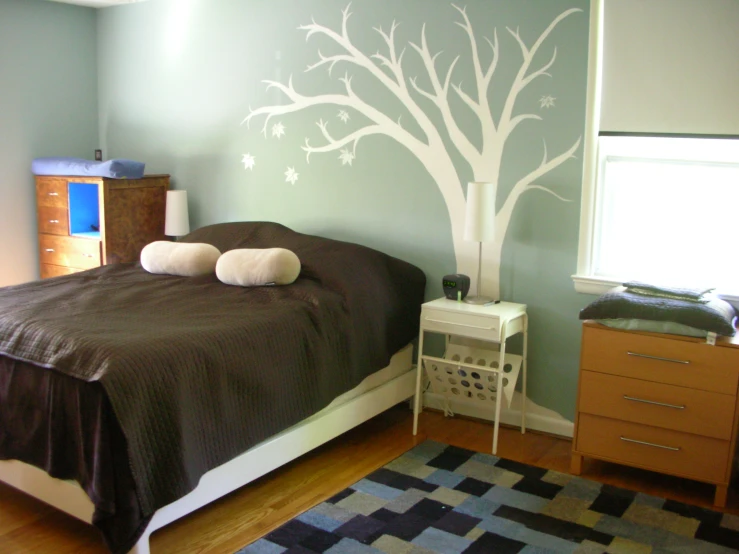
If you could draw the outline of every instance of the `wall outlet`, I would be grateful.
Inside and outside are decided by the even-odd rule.
[[[94,152],[94,159],[97,161],[102,161],[102,150],[100,149],[96,149]]]

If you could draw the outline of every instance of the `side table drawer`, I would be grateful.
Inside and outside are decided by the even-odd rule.
[[[735,395],[739,384],[739,350],[730,348],[683,340],[676,337],[650,335],[585,325],[583,329],[581,360],[582,369],[702,390]]]
[[[68,209],[67,187],[67,183],[66,179],[49,177],[45,177],[36,179],[36,190],[37,206],[62,208]]]
[[[91,239],[77,238],[54,235],[40,235],[40,260],[42,264],[72,267],[82,269],[90,269],[101,265],[100,241]]]
[[[579,413],[576,449],[578,453],[653,470],[715,483],[726,483],[727,462],[729,458],[730,442],[706,437],[581,413]]]
[[[724,440],[731,440],[736,397],[728,394],[722,394],[695,389],[583,370],[580,375],[580,400],[579,411],[592,414],[658,427],[708,436]]]
[[[69,231],[68,216],[67,209],[62,207],[56,207],[38,206],[38,232],[42,234],[68,235]]]
[[[421,315],[421,325],[424,330],[448,334],[454,334],[472,338],[500,342],[500,322],[497,317],[455,312],[430,308],[423,308]]]

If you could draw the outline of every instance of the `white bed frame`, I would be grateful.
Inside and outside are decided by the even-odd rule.
[[[394,355],[390,365],[399,364],[409,369],[399,376],[340,405],[326,409],[256,446],[230,461],[206,473],[193,491],[176,501],[156,511],[145,532],[129,554],[150,554],[149,539],[151,533],[264,475],[338,436],[412,396],[415,390],[415,372],[412,368],[412,346],[409,345]],[[94,506],[77,482],[54,479],[36,467],[17,461],[0,461],[0,480],[65,512],[87,523],[91,523]]]

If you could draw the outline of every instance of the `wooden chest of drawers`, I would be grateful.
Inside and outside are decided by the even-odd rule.
[[[164,227],[166,192],[169,187],[169,175],[152,175],[137,179],[114,179],[90,177],[55,176],[36,176],[36,196],[39,243],[40,277],[47,278],[72,273],[112,263],[136,261],[145,245],[156,240],[165,240]]]
[[[737,394],[739,384],[739,340],[719,339],[715,346],[706,344],[704,340],[681,336],[616,330],[591,322],[584,322],[578,400],[571,468],[573,473],[581,474],[583,455],[716,484],[715,505],[724,507],[732,471],[739,417]]]

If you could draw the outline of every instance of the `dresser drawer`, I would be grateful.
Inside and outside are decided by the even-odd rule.
[[[53,234],[58,235],[69,235],[68,212],[66,208],[54,207],[38,207],[38,229],[39,233]]]
[[[603,327],[584,325],[581,360],[582,369],[716,392],[736,395],[739,378],[739,349],[710,345],[700,342],[692,342],[675,338],[663,338],[659,336],[614,330]]]
[[[101,265],[100,244],[99,240],[50,235],[40,235],[40,264],[45,264],[83,269],[90,269]]]
[[[37,207],[54,207],[67,209],[68,205],[67,188],[67,180],[56,178],[37,178],[36,185]]]
[[[63,266],[59,266],[47,264],[40,264],[40,275],[41,279],[50,278],[75,273],[83,270],[82,269],[74,268]]]
[[[469,313],[464,313],[424,307],[421,314],[421,323],[424,330],[450,334],[457,334],[467,337],[498,342],[500,341],[500,323],[499,318]]]
[[[582,370],[581,374],[579,410],[582,412],[654,426],[697,434],[730,441],[733,427],[733,418],[736,399],[734,396],[606,374]]]
[[[653,470],[715,483],[727,483],[727,462],[729,458],[730,442],[711,438],[581,413],[578,418],[576,451],[581,454]]]

